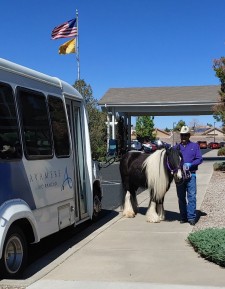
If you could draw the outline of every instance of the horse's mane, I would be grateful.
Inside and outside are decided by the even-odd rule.
[[[145,169],[148,187],[153,188],[155,200],[161,200],[164,196],[169,187],[170,183],[167,169],[165,166],[166,162],[165,161],[165,157],[166,151],[167,150],[163,149],[162,150],[158,150],[153,153],[148,157],[146,159],[143,164],[143,169]]]

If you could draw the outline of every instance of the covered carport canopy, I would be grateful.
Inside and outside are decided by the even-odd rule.
[[[124,116],[125,119],[128,126],[128,135],[131,131],[131,116],[139,116],[143,115],[158,116],[192,115],[213,115],[213,106],[218,103],[220,86],[216,85],[207,85],[205,86],[190,86],[168,87],[155,87],[133,88],[110,88],[98,102],[98,103],[102,110],[107,112],[107,117],[108,139],[112,138],[115,139],[115,128],[117,116]],[[129,140],[130,136],[128,136]]]

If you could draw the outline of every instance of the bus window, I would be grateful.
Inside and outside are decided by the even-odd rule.
[[[49,96],[48,99],[49,108],[53,134],[55,153],[57,157],[68,157],[70,154],[69,133],[68,132],[67,121],[65,113],[64,105],[61,99],[57,97],[51,96]]]
[[[0,159],[16,159],[21,158],[22,154],[21,148],[21,144],[19,138],[18,126],[16,113],[14,100],[12,88],[8,85],[0,83]]]
[[[21,123],[24,139],[24,152],[28,160],[29,159],[40,159],[52,157],[52,146],[50,128],[46,103],[46,99],[44,95],[40,93],[25,89],[19,88],[18,95],[19,99],[22,124]]]

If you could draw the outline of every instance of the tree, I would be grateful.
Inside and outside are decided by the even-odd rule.
[[[86,84],[86,82],[82,79],[76,81],[73,86],[74,86],[83,97],[84,98],[87,105],[96,106],[97,104],[97,100],[95,100],[93,96],[93,92],[91,86]]]
[[[182,126],[186,126],[186,125],[185,121],[181,120],[180,119],[174,128],[174,131],[180,131],[180,130]]]
[[[78,90],[83,97],[85,101],[89,118],[89,129],[91,146],[92,154],[92,158],[98,160],[103,159],[103,158],[106,154],[107,138],[107,134],[105,122],[106,120],[106,113],[100,111],[97,104],[97,100],[95,99],[94,99],[92,90],[91,86],[86,84],[87,83],[83,80],[77,80],[74,84],[73,86]]]
[[[164,130],[164,131],[169,132],[171,131],[167,126]]]
[[[221,84],[221,88],[219,92],[219,103],[213,107],[214,114],[214,118],[218,121],[222,122],[223,127],[223,131],[225,131],[225,57],[221,57],[220,59],[215,59],[213,64],[213,68],[216,73],[216,75],[219,79]]]
[[[154,117],[148,116],[139,116],[138,118],[137,116],[136,127],[136,133],[138,138],[146,138],[146,137],[151,139],[155,139],[155,135],[153,134],[154,128],[154,121],[153,123]]]

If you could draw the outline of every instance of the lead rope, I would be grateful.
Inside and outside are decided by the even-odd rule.
[[[184,185],[183,184],[185,181],[190,179],[192,175],[190,171],[186,165],[183,165],[183,169],[182,176],[183,174],[182,181],[178,183],[175,184],[178,186]]]
[[[191,173],[189,169],[189,167],[184,164],[183,167],[183,169],[184,179],[187,180],[191,178]]]

